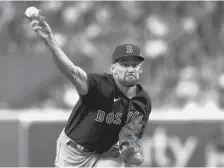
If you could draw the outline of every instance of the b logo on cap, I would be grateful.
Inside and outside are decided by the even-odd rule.
[[[133,51],[133,49],[131,45],[127,45],[126,48],[126,53],[132,53]]]

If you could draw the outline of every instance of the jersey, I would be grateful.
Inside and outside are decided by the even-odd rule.
[[[86,95],[81,95],[78,101],[69,117],[68,121],[66,125],[65,130],[66,135],[70,138],[75,142],[85,147],[89,147],[95,150],[97,153],[101,154],[106,151],[118,142],[118,135],[123,125],[125,124],[137,115],[141,115],[143,119],[143,124],[142,129],[138,137],[141,138],[143,134],[144,128],[148,121],[149,115],[151,112],[151,101],[149,96],[145,90],[138,83],[137,85],[139,92],[136,96],[131,99],[127,98],[120,90],[116,85],[112,75],[107,73],[101,74],[92,74],[87,74],[88,92]]]

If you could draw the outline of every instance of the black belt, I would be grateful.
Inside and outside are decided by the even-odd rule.
[[[75,149],[77,149],[81,152],[94,152],[96,151],[92,148],[84,147],[80,145],[73,141],[69,141],[67,144]]]

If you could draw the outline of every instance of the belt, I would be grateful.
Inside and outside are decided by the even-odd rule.
[[[75,149],[77,149],[81,152],[94,152],[97,151],[92,148],[84,147],[80,145],[73,141],[70,141],[66,144],[74,148]]]

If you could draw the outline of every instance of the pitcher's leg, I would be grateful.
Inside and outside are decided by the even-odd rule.
[[[71,140],[62,132],[59,137],[57,141],[57,146],[55,162],[55,167],[93,167],[94,163],[95,163],[99,156],[99,155],[94,152],[85,152],[81,151],[78,149],[76,149],[69,145],[68,144]]]
[[[62,144],[58,145],[60,147],[59,152],[55,160],[55,166],[58,167],[92,167],[96,161],[98,157],[99,156],[95,153],[85,152],[81,152],[71,147],[61,143]]]

